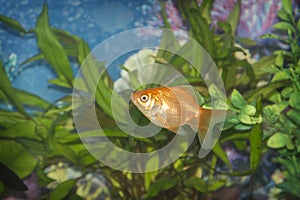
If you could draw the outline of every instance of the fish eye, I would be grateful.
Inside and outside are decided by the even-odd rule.
[[[142,102],[146,102],[148,99],[148,95],[144,94],[140,97],[140,99]]]

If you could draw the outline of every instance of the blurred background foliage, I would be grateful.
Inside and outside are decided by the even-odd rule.
[[[13,111],[1,109],[0,120],[0,196],[6,197],[29,188],[23,183],[29,180],[36,182],[39,199],[208,199],[231,199],[235,196],[225,196],[231,191],[251,199],[255,193],[259,178],[264,178],[261,161],[264,155],[272,154],[271,164],[276,167],[273,176],[260,181],[260,184],[267,184],[272,180],[267,189],[269,197],[286,198],[300,198],[300,173],[299,169],[300,133],[300,82],[299,78],[300,68],[299,50],[300,22],[293,10],[291,1],[282,1],[282,7],[277,13],[280,21],[272,26],[277,30],[279,34],[268,34],[261,37],[279,41],[285,48],[275,50],[269,55],[263,56],[257,60],[250,60],[246,48],[255,46],[255,42],[248,38],[235,37],[239,21],[241,1],[237,1],[227,19],[212,26],[211,11],[214,1],[204,0],[200,5],[195,1],[175,1],[175,5],[188,29],[188,34],[204,47],[216,64],[223,79],[228,97],[227,104],[236,115],[227,118],[220,138],[211,153],[203,159],[198,159],[199,143],[195,140],[187,152],[171,165],[156,171],[139,174],[117,171],[102,164],[87,151],[75,130],[72,115],[72,97],[68,95],[51,104],[40,97],[19,89],[13,88],[1,61],[0,64],[0,102],[14,107]],[[23,37],[27,35],[35,35],[40,53],[24,61],[22,65],[40,60],[46,60],[56,73],[57,78],[48,81],[55,86],[72,89],[75,76],[71,66],[72,61],[81,65],[91,50],[84,40],[63,30],[53,27],[49,24],[47,4],[45,4],[37,20],[34,28],[26,30],[16,20],[0,15],[0,20],[8,29]],[[116,144],[124,149],[139,152],[147,151],[147,146],[157,150],[170,139],[170,132],[164,130],[157,136],[144,140],[131,137],[121,131],[114,122],[110,105],[114,83],[106,72],[103,78],[97,84],[97,91],[95,95],[97,117],[106,135]],[[208,91],[200,75],[195,72],[188,62],[169,52],[160,50],[154,57],[154,62],[167,64],[182,73],[201,94],[205,100],[209,100]],[[94,82],[93,70],[104,70],[105,61],[90,60],[91,71],[82,71],[85,80],[83,84],[85,90],[92,91]],[[198,52],[188,51],[190,43],[180,44],[176,37],[168,38],[162,37],[160,47],[165,50],[166,45],[173,45],[180,51],[191,53],[198,59]],[[236,164],[230,156],[230,152],[237,152],[243,155],[244,161]],[[162,3],[162,17],[165,28],[172,28],[168,20],[164,3]],[[143,116],[134,106],[131,110],[141,117]]]

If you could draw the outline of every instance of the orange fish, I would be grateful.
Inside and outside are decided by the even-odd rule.
[[[175,133],[177,133],[180,126],[187,125],[191,127],[194,131],[198,131],[201,141],[204,138],[209,126],[212,114],[212,110],[203,108],[199,106],[199,105],[193,96],[194,92],[192,88],[187,86],[175,86],[171,87],[161,87],[148,89],[132,93],[130,99],[145,116],[153,123],[158,126],[163,127]],[[227,111],[221,110],[214,110],[214,114],[223,113]]]

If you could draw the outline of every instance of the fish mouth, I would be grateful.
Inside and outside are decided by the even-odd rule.
[[[132,102],[135,102],[134,99],[133,93],[132,93],[129,98]]]

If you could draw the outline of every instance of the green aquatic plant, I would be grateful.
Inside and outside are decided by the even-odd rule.
[[[273,162],[280,164],[283,176],[284,177],[283,182],[277,184],[277,187],[282,190],[278,195],[283,196],[288,194],[296,198],[300,197],[299,193],[300,189],[299,185],[300,177],[299,164],[300,157],[299,150],[300,140],[299,136],[300,124],[300,100],[300,49],[299,45],[300,33],[300,20],[293,11],[291,1],[282,1],[282,8],[277,14],[280,19],[280,21],[272,26],[281,34],[269,34],[262,37],[278,40],[286,45],[286,49],[274,51],[272,56],[269,56],[274,60],[272,65],[270,65],[264,69],[266,75],[268,75],[271,79],[271,84],[264,86],[265,90],[268,88],[268,93],[264,95],[268,103],[263,110],[264,125],[265,127],[263,138],[269,148],[276,149],[280,155]],[[280,85],[277,88],[271,86],[276,84]]]
[[[200,7],[195,1],[178,1],[178,7],[184,20],[190,24],[189,35],[205,48],[217,65],[222,76],[228,97],[227,105],[234,114],[227,119],[220,138],[211,153],[203,159],[198,158],[199,144],[196,139],[189,149],[177,161],[162,169],[145,173],[132,173],[117,171],[106,166],[91,155],[82,143],[73,125],[72,110],[72,98],[68,95],[51,104],[36,95],[13,88],[1,64],[0,69],[0,101],[8,102],[14,107],[15,111],[0,110],[0,162],[22,179],[33,173],[37,175],[40,187],[48,187],[48,192],[41,198],[60,199],[76,199],[87,198],[94,199],[101,194],[113,199],[198,199],[213,196],[214,191],[231,184],[229,177],[253,175],[257,169],[264,146],[263,137],[269,147],[279,149],[282,156],[278,160],[285,168],[287,181],[278,186],[295,195],[297,189],[289,186],[297,181],[297,143],[299,80],[298,72],[299,48],[295,43],[299,35],[299,24],[296,30],[294,21],[274,26],[280,29],[288,29],[289,39],[283,40],[292,46],[293,51],[279,51],[252,64],[245,58],[241,59],[236,57],[237,52],[245,53],[245,50],[237,46],[235,34],[240,8],[240,1],[237,3],[227,21],[217,23],[223,33],[217,34],[210,27],[210,14],[213,1],[203,1]],[[72,89],[75,79],[71,67],[72,61],[82,65],[91,50],[84,40],[68,32],[49,26],[46,4],[37,20],[35,27],[27,31],[16,21],[0,14],[1,22],[21,35],[32,34],[36,36],[39,54],[27,59],[22,64],[43,60],[47,61],[58,77],[48,82],[57,86]],[[97,116],[106,136],[117,145],[129,151],[144,152],[159,148],[169,140],[171,134],[165,130],[151,138],[142,139],[131,137],[117,128],[112,116],[111,101],[114,83],[105,71],[104,62],[93,59],[88,59],[89,70],[83,71],[82,87],[75,89],[92,92],[95,88],[95,105]],[[221,95],[213,88],[207,88],[201,76],[188,62],[177,55],[160,49],[153,58],[155,62],[166,64],[181,72],[194,87],[199,90],[204,102],[210,102],[209,90],[216,96]],[[248,153],[249,165],[244,171],[235,170],[223,147],[230,142],[238,149]],[[164,50],[169,44],[178,50],[201,60],[201,52],[194,51],[190,42],[181,45],[175,36],[163,34],[160,46]],[[77,175],[59,180],[50,179],[47,173],[52,166],[59,167],[61,163],[74,171],[79,171]],[[107,184],[95,193],[89,192],[92,182],[91,176],[98,176],[103,175]],[[0,177],[0,196],[8,193],[12,189],[17,189],[18,183],[9,186],[5,178]],[[280,15],[287,21],[291,19],[290,5],[285,3]],[[141,123],[147,123],[147,119],[133,106],[131,112],[134,118],[141,120]],[[270,84],[257,87],[260,80],[268,81],[270,74],[275,74]],[[96,82],[97,71],[104,71],[104,78]],[[29,114],[24,107],[38,108],[34,114]],[[148,165],[156,165],[159,160],[149,159]],[[268,127],[266,131],[262,129],[262,119]],[[117,109],[121,110],[124,103],[121,99]],[[274,123],[280,121],[284,124],[284,129]],[[168,20],[164,17],[165,27],[170,27]],[[274,102],[263,109],[263,103]],[[288,141],[283,146],[281,140]],[[266,67],[272,64],[277,67]],[[279,129],[274,131],[274,125]],[[120,118],[124,117],[120,111]],[[96,133],[90,132],[91,136]]]

